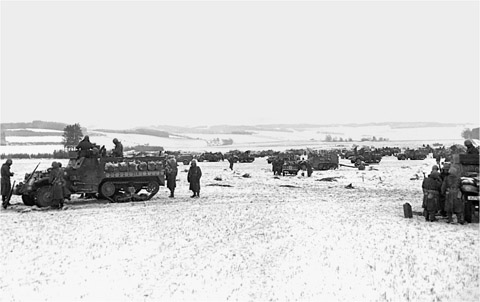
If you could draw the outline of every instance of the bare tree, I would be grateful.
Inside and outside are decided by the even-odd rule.
[[[80,124],[77,123],[72,125],[67,125],[64,129],[63,137],[62,141],[65,149],[72,149],[76,147],[82,138],[83,134],[81,129]]]

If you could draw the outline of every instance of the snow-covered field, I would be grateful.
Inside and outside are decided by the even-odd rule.
[[[402,205],[406,202],[411,203],[414,211],[421,212],[421,177],[417,181],[415,176],[429,171],[434,160],[414,161],[399,161],[388,156],[378,165],[373,165],[365,171],[345,167],[329,171],[315,171],[311,177],[274,177],[265,159],[257,159],[254,163],[235,164],[233,172],[228,169],[228,162],[200,163],[203,172],[201,198],[191,199],[185,171],[188,167],[180,165],[176,198],[170,200],[165,187],[149,202],[111,204],[101,201],[71,200],[65,210],[36,211],[22,205],[19,196],[13,196],[14,206],[0,212],[2,226],[0,299],[4,301],[46,300],[51,301],[200,301],[220,300],[247,301],[478,301],[480,297],[479,264],[480,231],[477,223],[465,225],[446,224],[445,220],[429,224],[416,214],[412,219],[404,219]],[[39,162],[34,160],[14,160],[12,168],[18,181]],[[51,161],[42,161],[40,169],[48,167]],[[334,177],[337,181],[319,181],[326,177]],[[351,183],[354,189],[344,188]]]

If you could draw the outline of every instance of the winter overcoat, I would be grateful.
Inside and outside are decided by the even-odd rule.
[[[422,184],[422,188],[424,193],[423,204],[423,208],[430,212],[437,211],[439,207],[439,200],[441,188],[441,181],[438,175],[432,173],[425,179]]]
[[[171,190],[175,188],[176,186],[176,179],[178,171],[177,165],[178,167],[178,165],[175,159],[173,158],[172,158],[168,160],[166,164],[166,171],[167,187]]]
[[[191,166],[188,172],[187,179],[190,184],[189,187],[189,189],[195,192],[199,192],[200,190],[200,179],[202,175],[202,174],[201,170],[199,166]]]
[[[55,200],[63,200],[64,198],[64,185],[63,170],[59,168],[52,168],[52,169],[49,176],[49,183],[52,184],[52,199]]]
[[[460,192],[461,181],[459,177],[453,174],[449,174],[443,181],[441,190],[442,194],[446,194],[445,207],[445,211],[450,212],[459,213],[463,212],[464,207],[463,202],[461,198],[461,190]]]
[[[4,163],[1,167],[1,194],[2,196],[6,196],[9,195],[11,187],[10,177],[14,175],[10,171],[10,166],[6,163]]]

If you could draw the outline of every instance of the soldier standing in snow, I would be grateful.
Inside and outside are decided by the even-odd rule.
[[[449,168],[449,174],[444,180],[442,184],[441,190],[442,194],[446,194],[445,207],[447,213],[448,219],[448,223],[453,223],[453,213],[456,213],[458,223],[464,224],[464,207],[463,202],[461,198],[460,185],[461,187],[461,181],[457,174],[458,170],[454,167]]]
[[[168,159],[166,165],[166,170],[167,186],[170,191],[170,196],[168,197],[172,198],[174,197],[174,193],[176,186],[176,179],[178,171],[177,165],[178,166],[175,156],[169,154]]]
[[[60,167],[59,163],[58,163],[54,161],[52,164],[52,169],[50,172],[49,179],[49,183],[52,184],[52,199],[54,203],[54,204],[58,205],[59,208],[63,208],[64,202],[64,188],[65,182],[63,176],[63,171]]]
[[[14,175],[14,173],[9,171],[12,164],[12,160],[11,159],[7,159],[5,163],[1,166],[1,185],[2,205],[5,210],[9,204],[9,200],[6,199],[10,196],[11,185],[10,178],[10,177]]]
[[[428,177],[423,180],[422,187],[424,195],[423,198],[423,202],[422,206],[425,210],[426,214],[425,217],[426,221],[432,221],[430,222],[436,221],[435,215],[438,209],[439,198],[442,184],[440,179],[440,175],[438,171],[438,166],[433,166],[432,171]]]
[[[197,167],[197,163],[195,159],[191,160],[191,165],[189,171],[188,170],[187,180],[190,184],[189,189],[193,191],[193,195],[190,197],[199,197],[200,189],[200,179],[202,175],[201,169],[198,165]]]

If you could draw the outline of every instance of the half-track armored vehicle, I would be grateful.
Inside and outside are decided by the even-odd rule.
[[[65,192],[66,198],[71,194],[87,194],[113,202],[143,200],[149,200],[159,191],[159,187],[165,185],[165,157],[156,156],[148,157],[103,157],[93,154],[86,157],[77,157],[77,152],[72,151],[70,155],[69,163],[63,170],[63,175],[65,182]],[[53,206],[52,193],[52,186],[49,180],[50,168],[44,171],[36,171],[26,174],[24,180],[14,189],[14,194],[21,195],[25,205],[31,206],[36,205],[40,207]]]

